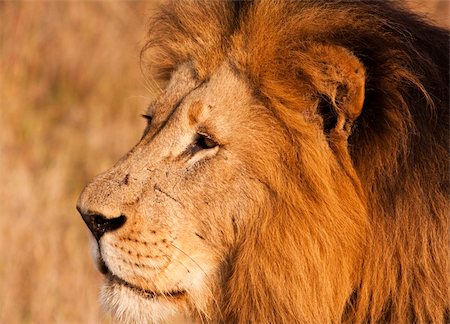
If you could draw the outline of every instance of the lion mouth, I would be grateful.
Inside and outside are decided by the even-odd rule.
[[[141,288],[132,284],[117,276],[113,274],[109,271],[106,275],[109,282],[113,283],[118,284],[127,288],[136,294],[144,298],[149,299],[154,299],[160,297],[169,298],[179,298],[185,295],[186,291],[182,290],[163,291],[159,292],[152,291]]]
[[[107,265],[103,259],[100,245],[98,245],[98,253],[95,257],[98,270],[103,274],[108,282],[112,285],[119,285],[126,288],[131,291],[135,294],[143,298],[148,299],[155,299],[159,297],[164,297],[165,299],[172,298],[170,299],[181,298],[186,294],[186,290],[181,289],[165,290],[160,290],[156,292],[150,290],[144,289],[129,282],[123,279],[112,272]]]
[[[154,299],[159,297],[172,298],[178,298],[183,296],[187,292],[184,290],[179,290],[163,291],[157,292],[149,290],[144,289],[132,284],[129,282],[119,277],[111,272],[101,257],[100,257],[98,261],[99,265],[99,269],[102,274],[106,277],[109,282],[123,286],[130,290],[141,297],[148,299]]]

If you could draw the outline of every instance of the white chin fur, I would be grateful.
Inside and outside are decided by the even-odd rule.
[[[105,311],[112,315],[113,319],[119,323],[129,324],[134,323],[193,323],[192,321],[185,319],[186,309],[182,306],[166,300],[162,298],[152,299],[147,299],[139,296],[126,287],[116,284],[106,282],[102,287],[100,293],[100,301]]]

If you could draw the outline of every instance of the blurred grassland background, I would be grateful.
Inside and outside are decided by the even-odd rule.
[[[89,323],[110,322],[101,312],[98,303],[98,288],[101,278],[90,259],[88,244],[88,232],[75,209],[77,196],[90,178],[105,170],[138,141],[145,124],[139,117],[156,93],[150,77],[140,74],[139,53],[145,39],[148,18],[156,7],[158,0],[146,1],[0,1],[0,281],[0,323]],[[445,0],[423,0],[412,3],[414,9],[426,13],[439,24],[448,27],[449,3]]]

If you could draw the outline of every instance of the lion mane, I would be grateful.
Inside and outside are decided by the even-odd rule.
[[[180,65],[187,62],[193,65],[199,79],[205,79],[226,60],[249,85],[255,97],[271,108],[297,146],[297,152],[285,153],[283,166],[260,162],[268,176],[267,186],[272,194],[271,206],[259,215],[257,224],[249,225],[244,237],[229,255],[222,285],[221,312],[216,318],[239,323],[347,322],[442,323],[449,321],[449,203],[448,199],[449,97],[449,33],[390,1],[205,1],[171,2],[163,6],[152,22],[148,42],[142,53],[144,61],[164,80]],[[340,168],[329,167],[326,155],[312,155],[311,143],[295,137],[300,127],[307,127],[296,118],[296,109],[304,104],[305,96],[316,102],[330,146]],[[338,118],[340,105],[346,101],[345,93],[357,82],[333,70],[334,63],[354,57],[364,68],[355,70],[364,79],[362,110],[342,120]],[[340,123],[346,124],[345,141],[332,131]],[[356,227],[343,223],[352,214]],[[347,275],[330,277],[333,272]],[[347,256],[359,255],[355,261]]]

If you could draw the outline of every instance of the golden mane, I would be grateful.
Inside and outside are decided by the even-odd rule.
[[[236,2],[214,1],[171,2],[164,6],[152,23],[148,43],[142,53],[163,79],[167,79],[174,70],[183,63],[193,64],[199,80],[207,79],[224,61],[228,61],[236,73],[246,80],[256,98],[272,109],[275,116],[285,125],[286,136],[298,150],[292,151],[280,144],[280,153],[286,163],[274,165],[266,161],[254,167],[267,174],[266,185],[274,195],[257,223],[248,225],[247,235],[228,257],[230,274],[223,284],[222,315],[225,321],[248,322],[368,322],[389,321],[394,323],[421,322],[442,323],[449,320],[449,224],[448,181],[449,33],[390,2],[372,1],[254,1]],[[295,116],[306,97],[322,108],[322,117],[333,125],[333,110],[342,99],[323,85],[322,75],[329,62],[318,64],[310,59],[311,54],[328,46],[345,48],[362,62],[365,70],[365,98],[362,111],[353,124],[348,140],[349,160],[330,136],[329,140],[336,157],[313,154],[313,139],[297,136],[309,127]],[[348,278],[327,277],[334,267],[348,274],[357,284],[350,289]],[[364,248],[358,268],[352,268],[348,255],[358,255],[359,245]],[[342,228],[328,221],[342,216]],[[343,287],[337,292],[330,287]],[[347,303],[339,303],[343,295]],[[334,188],[337,178],[340,188]],[[348,236],[342,231],[351,229]],[[334,159],[339,163],[328,163]]]

